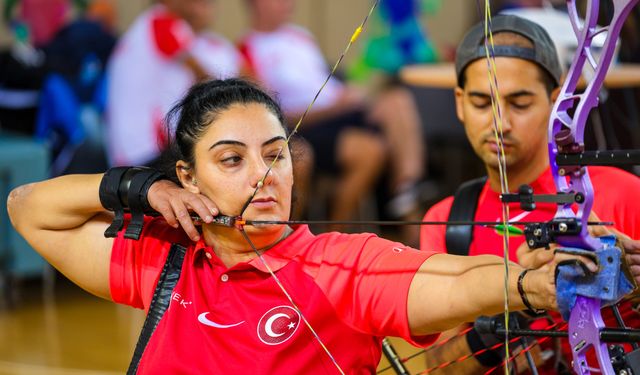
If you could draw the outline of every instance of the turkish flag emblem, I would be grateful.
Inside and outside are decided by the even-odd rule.
[[[300,321],[300,314],[292,307],[283,305],[272,308],[263,315],[258,323],[257,332],[259,339],[264,343],[268,345],[278,345],[283,343],[292,337],[298,328]]]

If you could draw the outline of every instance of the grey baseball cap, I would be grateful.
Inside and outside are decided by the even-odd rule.
[[[494,35],[500,32],[511,32],[525,37],[533,44],[533,48],[527,48],[511,45],[494,45],[494,56],[514,57],[524,59],[535,63],[548,72],[558,85],[560,85],[562,70],[555,45],[546,31],[539,25],[523,18],[512,15],[497,15],[491,19],[491,30]],[[461,86],[462,76],[467,66],[474,61],[486,57],[484,42],[485,35],[484,24],[480,22],[468,31],[459,45],[456,52],[455,66],[458,85]]]

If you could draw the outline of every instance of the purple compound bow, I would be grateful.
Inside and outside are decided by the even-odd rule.
[[[613,17],[608,27],[601,27],[597,25],[600,4],[599,0],[590,0],[587,5],[584,20],[579,17],[575,0],[567,0],[570,19],[574,30],[578,38],[578,48],[549,120],[549,151],[551,167],[558,193],[572,194],[578,206],[577,214],[571,209],[574,202],[560,204],[554,218],[545,229],[540,227],[533,229],[535,233],[529,241],[536,241],[536,235],[548,235],[550,231],[556,242],[562,246],[592,250],[597,253],[605,247],[598,238],[590,236],[587,230],[587,223],[592,207],[594,194],[588,171],[584,166],[590,164],[589,160],[598,159],[601,155],[597,152],[584,152],[584,136],[585,124],[590,110],[598,105],[598,95],[603,84],[605,76],[613,58],[617,40],[623,24],[631,10],[640,0],[611,0],[614,8]],[[573,355],[573,370],[580,375],[591,374],[592,369],[587,364],[586,354],[590,349],[594,349],[602,374],[615,374],[608,349],[607,344],[601,341],[600,332],[605,327],[601,315],[601,303],[599,299],[578,295],[570,316],[568,332]],[[586,63],[593,69],[593,76],[582,93],[577,93],[578,84]],[[597,58],[592,44],[595,37],[602,33],[606,33],[606,39]],[[618,164],[613,159],[611,164]]]

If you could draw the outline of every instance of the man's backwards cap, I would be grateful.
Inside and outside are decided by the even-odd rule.
[[[512,57],[527,60],[536,64],[549,73],[557,85],[560,85],[562,71],[555,46],[547,32],[539,25],[526,19],[511,15],[499,15],[492,18],[491,23],[491,31],[494,35],[501,32],[510,32],[523,36],[532,43],[533,48],[527,48],[514,45],[494,45],[494,57]],[[486,58],[484,43],[485,35],[484,24],[481,22],[468,31],[457,48],[455,64],[458,86],[461,86],[462,75],[469,64],[479,59]]]

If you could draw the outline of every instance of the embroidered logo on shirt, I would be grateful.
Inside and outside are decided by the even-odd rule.
[[[198,317],[198,321],[203,324],[209,326],[216,328],[226,329],[227,328],[231,328],[239,325],[245,322],[243,321],[234,324],[226,325],[217,323],[208,319],[206,316],[209,312],[203,312],[205,313],[201,313]]]
[[[257,332],[259,339],[264,343],[268,345],[279,345],[291,338],[296,331],[300,322],[300,314],[294,309],[292,307],[283,305],[272,308],[263,315],[258,323]]]

